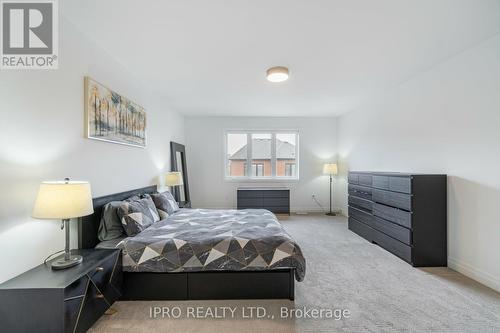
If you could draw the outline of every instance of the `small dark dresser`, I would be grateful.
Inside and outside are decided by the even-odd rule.
[[[122,275],[121,255],[119,250],[76,250],[71,253],[83,255],[83,263],[77,266],[65,270],[53,271],[50,266],[50,262],[38,266],[0,285],[0,323],[2,332],[86,332],[121,295]]]
[[[290,214],[290,191],[288,188],[280,187],[243,187],[237,189],[237,209],[266,209],[276,214]]]
[[[349,229],[366,239],[380,246],[414,266],[447,266],[447,175],[414,174],[369,172],[349,172],[348,180]]]

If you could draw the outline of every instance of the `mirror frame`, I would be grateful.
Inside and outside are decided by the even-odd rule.
[[[185,202],[190,202],[189,188],[188,181],[185,146],[181,144],[172,141],[170,142],[171,162],[171,171],[179,171],[182,173],[184,186],[183,184]],[[173,194],[176,201],[180,202],[180,194],[179,187],[175,186],[173,189]],[[178,170],[177,152],[180,152],[182,166],[182,170]]]

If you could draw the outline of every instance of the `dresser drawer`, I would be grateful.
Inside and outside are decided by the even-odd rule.
[[[116,251],[116,254],[107,258],[98,265],[96,267],[93,271],[88,274],[92,282],[100,293],[104,296],[107,302],[111,304],[121,296],[121,278],[122,274],[121,255],[121,251]]]
[[[64,298],[67,299],[76,297],[84,295],[86,290],[88,281],[88,277],[87,276],[83,276],[83,277],[77,280],[70,285],[64,289]]]
[[[267,207],[288,206],[289,204],[289,198],[288,198],[268,197],[263,199],[263,204],[266,208]]]
[[[349,184],[348,187],[348,193],[351,195],[366,199],[368,200],[372,200],[372,189],[369,187],[362,186]]]
[[[364,211],[357,209],[353,207],[349,207],[348,209],[349,217],[351,217],[355,219],[368,225],[371,225],[373,218],[374,217],[370,214]]]
[[[263,196],[262,191],[258,190],[239,190],[238,189],[237,194],[238,199],[243,198],[262,198]]]
[[[412,250],[411,246],[406,245],[399,241],[388,236],[381,232],[374,230],[373,235],[373,241],[379,245],[397,256],[410,263],[411,263],[411,254]]]
[[[377,216],[384,219],[395,223],[403,226],[407,228],[412,228],[412,215],[410,212],[396,208],[383,205],[382,204],[374,203],[373,206],[373,215]]]
[[[366,186],[372,186],[372,175],[368,174],[358,173],[349,173],[348,176],[348,183],[350,184]]]
[[[370,211],[371,213],[372,209],[372,202],[368,200],[363,199],[353,196],[349,195],[348,198],[348,202],[349,206],[353,206],[354,207],[359,208]]]
[[[79,314],[77,318],[76,327],[74,332],[86,332],[105,312],[110,306],[106,300],[103,296],[97,289],[93,283],[90,283],[85,296],[81,305]],[[65,302],[65,313],[67,314],[74,310],[75,303],[70,300]],[[68,319],[68,314],[64,316]]]
[[[63,310],[64,322],[64,332],[71,333],[75,331],[75,327],[77,323],[78,318],[84,297],[73,298],[65,301]]]
[[[376,188],[392,191],[406,193],[411,194],[411,177],[397,176],[383,176],[373,175],[373,187]]]
[[[348,176],[348,183],[351,184],[359,184],[359,175],[354,173],[349,173]]]
[[[372,186],[375,188],[389,190],[389,177],[387,176],[382,176],[374,175],[372,181]]]
[[[262,196],[265,198],[275,198],[273,197],[280,198],[289,198],[289,191],[287,190],[266,190],[262,191]]]
[[[150,272],[137,274],[136,272],[124,272],[124,283],[122,300],[185,300],[189,299],[187,286],[188,282],[188,273],[156,273]],[[163,287],[158,288],[159,284]]]
[[[238,198],[237,204],[238,206],[238,208],[259,208],[263,206],[264,202],[263,203],[263,198]]]
[[[364,186],[372,186],[372,175],[366,174],[359,174],[358,179],[358,184]]]
[[[368,226],[363,223],[362,223],[351,217],[349,217],[348,222],[348,226],[349,230],[350,230],[369,241],[372,241],[373,235],[375,231],[375,230]]]
[[[289,196],[289,190],[267,190],[269,189],[261,190],[243,190],[239,189],[241,190],[237,190],[237,197],[240,198],[288,198]]]
[[[385,220],[378,217],[373,217],[373,225],[372,223],[373,228],[382,232],[389,236],[398,240],[408,245],[411,245],[411,230],[408,229],[401,226]]]
[[[412,203],[412,196],[408,194],[393,192],[385,191],[383,190],[373,189],[372,196],[373,201],[395,207],[407,210],[407,211],[411,211]]]

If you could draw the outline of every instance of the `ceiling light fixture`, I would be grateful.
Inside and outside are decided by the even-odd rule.
[[[267,80],[271,82],[281,82],[286,81],[289,77],[289,72],[288,68],[281,66],[276,66],[278,67],[273,67],[268,69],[267,72]]]

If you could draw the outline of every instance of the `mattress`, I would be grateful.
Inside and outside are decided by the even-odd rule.
[[[263,209],[229,210],[182,209],[174,214],[154,224],[135,236],[101,243],[96,248],[122,248],[123,270],[127,272],[176,272],[256,270],[295,269],[295,276],[298,281],[302,281],[305,275],[305,259],[299,246],[284,229],[273,213]]]

